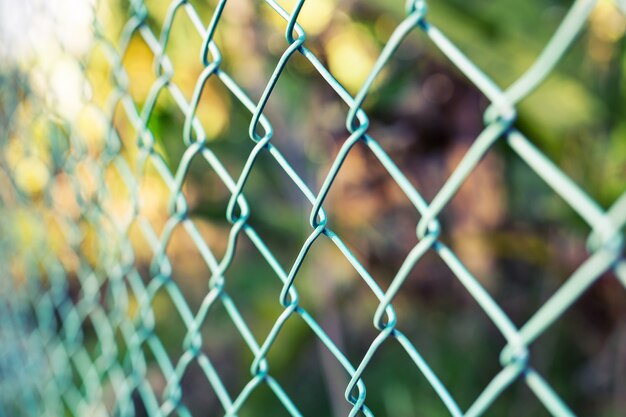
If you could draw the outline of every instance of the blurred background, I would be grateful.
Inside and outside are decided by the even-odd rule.
[[[77,273],[85,264],[97,271],[103,255],[116,243],[100,238],[80,205],[99,192],[92,168],[105,158],[108,123],[99,113],[115,102],[110,123],[123,144],[120,152],[132,168],[138,156],[137,133],[121,104],[110,100],[124,83],[138,110],[142,110],[157,79],[154,53],[138,31],[132,35],[120,62],[128,77],[121,83],[107,54],[109,42],[115,49],[134,7],[121,0],[92,3],[67,0],[0,1],[0,184],[3,262],[17,287],[28,287],[31,277],[42,277],[42,288],[54,286],[38,254],[54,258],[66,273],[69,296],[76,304],[88,289]],[[585,244],[590,231],[578,215],[503,143],[496,143],[441,215],[442,238],[518,326],[522,326],[588,256]],[[599,1],[583,33],[543,85],[519,104],[518,129],[605,209],[626,191],[626,20],[617,2]],[[379,77],[363,106],[371,120],[370,132],[427,201],[431,201],[482,129],[487,99],[461,75],[418,29],[410,34]],[[463,408],[467,409],[501,368],[498,358],[505,339],[439,257],[431,252],[418,262],[394,302],[401,328]],[[610,272],[605,274],[531,348],[531,363],[579,416],[623,416],[626,409],[626,291]],[[417,239],[415,229],[420,218],[412,204],[367,147],[358,143],[349,155],[325,203],[331,229],[342,238],[383,289],[387,287]],[[570,7],[571,1],[549,0],[504,1],[448,0],[429,3],[428,18],[500,86],[510,86],[534,61]],[[289,61],[266,108],[275,132],[273,142],[313,191],[318,190],[339,149],[349,135],[344,126],[348,108],[307,60],[296,53]],[[307,33],[306,43],[350,93],[356,94],[390,35],[404,16],[404,2],[376,0],[307,0],[298,20]],[[353,363],[357,365],[378,333],[371,322],[378,303],[374,295],[337,248],[325,237],[314,244],[295,281],[303,304]],[[343,395],[349,376],[298,316],[290,318],[267,356],[271,372],[305,416],[341,416],[350,411]],[[214,37],[223,55],[222,67],[256,103],[285,48],[285,22],[264,2],[229,0]],[[251,208],[250,222],[284,268],[288,270],[311,231],[309,217],[311,206],[272,157],[262,152],[243,191]],[[447,416],[447,410],[397,342],[386,342],[364,373],[368,406],[378,416]],[[249,239],[242,235],[225,276],[226,289],[259,342],[263,340],[283,310],[278,300],[282,283]],[[214,76],[205,85],[197,111],[211,148],[233,178],[238,177],[254,145],[247,135],[251,114]],[[194,158],[183,186],[190,217],[218,260],[224,255],[231,226],[225,215],[230,192],[206,162]],[[219,302],[202,326],[203,346],[232,397],[250,380],[251,352]],[[166,249],[174,279],[194,313],[208,291],[210,272],[189,234],[177,226]],[[187,14],[176,13],[165,52],[173,64],[173,82],[189,101],[204,66],[200,58],[202,39]],[[148,127],[167,166],[174,173],[187,146],[182,139],[185,115],[166,91],[158,96]],[[170,188],[148,162],[137,186],[138,213],[159,235],[169,218]],[[187,330],[167,292],[159,291],[152,302],[157,333],[173,363],[180,359]],[[224,412],[198,364],[191,364],[181,383],[184,403],[194,416],[219,416]],[[522,381],[515,382],[487,411],[490,416],[540,416],[549,414]],[[133,197],[115,169],[107,166],[101,174],[110,190],[102,210],[121,220],[133,215]],[[260,386],[243,406],[241,417],[288,415],[268,387]],[[151,280],[150,264],[154,254],[133,222],[128,230],[136,266],[146,284]],[[170,7],[169,1],[145,0],[146,25],[158,38]],[[159,397],[167,381],[148,353],[148,381]],[[205,26],[210,20],[218,1],[190,1]],[[97,328],[83,323],[84,343],[96,359]],[[67,173],[67,158],[78,137],[82,138],[79,162]],[[93,289],[107,306],[107,283],[100,280]],[[126,315],[137,316],[137,301],[130,295]],[[278,1],[287,10],[294,8],[295,0]],[[101,23],[94,34],[93,18]]]

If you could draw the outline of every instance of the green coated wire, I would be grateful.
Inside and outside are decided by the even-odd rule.
[[[187,0],[171,0],[159,34],[146,23],[152,8],[142,0],[132,0],[128,19],[117,42],[106,38],[101,22],[94,21],[95,47],[101,48],[111,68],[111,93],[103,107],[87,96],[86,101],[107,128],[102,153],[92,156],[72,121],[65,122],[69,142],[59,169],[67,174],[81,209],[80,221],[65,213],[59,213],[58,226],[79,262],[75,272],[79,293],[71,295],[67,268],[43,245],[35,245],[28,254],[34,261],[25,284],[14,289],[8,282],[2,283],[0,336],[30,345],[41,357],[19,357],[15,367],[38,369],[41,377],[27,382],[16,369],[0,364],[0,380],[15,380],[19,396],[0,395],[0,417],[19,409],[24,415],[138,416],[138,400],[148,416],[192,415],[183,401],[182,379],[191,365],[198,364],[222,407],[210,415],[236,416],[254,392],[265,384],[291,416],[305,415],[274,376],[267,357],[289,318],[299,316],[350,378],[344,393],[350,416],[374,416],[367,404],[367,388],[362,376],[384,343],[398,343],[452,416],[481,416],[515,380],[523,380],[550,414],[557,416],[575,415],[551,386],[533,367],[529,347],[609,268],[626,288],[626,263],[623,259],[623,229],[626,222],[626,193],[606,211],[579,187],[516,127],[516,105],[542,84],[582,30],[596,3],[592,0],[577,0],[533,64],[507,89],[498,85],[440,30],[428,20],[427,1],[407,0],[405,18],[394,30],[357,93],[353,97],[308,46],[306,32],[298,22],[306,0],[298,0],[290,12],[273,0],[264,1],[286,24],[284,49],[256,102],[222,66],[224,58],[215,38],[228,0],[219,0],[208,24]],[[443,226],[438,217],[483,157],[501,140],[589,225],[588,258],[522,326],[516,326],[480,282],[439,238]],[[431,202],[426,200],[368,131],[370,122],[362,106],[376,80],[407,36],[415,31],[439,51],[491,102],[484,115],[485,127]],[[399,330],[393,300],[422,258],[429,252],[437,254],[497,328],[505,340],[499,359],[502,367],[465,412],[412,342]],[[419,219],[416,234],[418,239],[387,288],[382,288],[360,260],[331,228],[324,204],[350,152],[358,142],[370,150],[412,204]],[[277,133],[264,111],[286,66],[297,54],[307,60],[349,109],[345,121],[346,137],[317,190],[312,188],[272,141]],[[379,301],[372,323],[378,334],[358,362],[352,362],[299,301],[298,277],[310,250],[321,239],[334,244]],[[283,171],[310,204],[310,232],[292,264],[284,268],[250,222],[251,208],[244,190],[260,155],[271,156],[275,169]],[[225,287],[241,235],[245,235],[272,270],[282,286],[276,301],[283,309],[264,339],[257,339]],[[196,112],[209,79],[217,81],[249,112],[248,136],[253,146],[241,171],[235,175],[215,154]],[[183,189],[192,162],[200,157],[231,193],[224,216],[231,226],[223,257],[215,256],[190,216]],[[248,381],[238,393],[228,389],[209,354],[203,350],[202,326],[217,304],[221,304],[253,358]],[[192,311],[175,277],[166,249],[178,227],[186,231],[211,273],[207,290],[197,311]],[[176,17],[183,12],[203,39],[198,60],[203,67],[189,100],[173,80],[174,66],[166,51]],[[177,167],[172,170],[157,149],[157,139],[150,127],[159,96],[169,95],[185,119],[181,139],[186,148]],[[122,62],[134,37],[140,37],[154,56],[154,80],[141,109],[130,94],[130,81]],[[161,293],[170,299],[185,328],[181,356],[173,362],[157,333],[153,304]],[[169,190],[169,216],[162,230],[157,232],[143,213],[139,189],[148,169],[154,169]],[[104,208],[111,192],[106,173],[111,169],[120,177],[128,195],[129,211],[120,219]],[[136,228],[151,254],[150,279],[141,278],[129,234]],[[85,224],[104,242],[94,265],[83,255],[81,246],[86,241]],[[149,357],[167,381],[161,397],[148,382]],[[132,144],[118,134],[113,121],[121,111],[136,133]],[[87,167],[96,180],[95,195],[86,195],[80,180],[81,167]],[[85,345],[84,326],[93,325],[98,348],[91,350]],[[10,239],[2,236],[0,257],[10,252]],[[123,148],[136,145],[138,154],[130,161]],[[133,318],[127,315],[131,301],[137,305]],[[50,367],[35,367],[32,361],[47,361]],[[0,353],[6,359],[10,352],[2,343]],[[46,230],[44,219],[39,219],[39,228]]]

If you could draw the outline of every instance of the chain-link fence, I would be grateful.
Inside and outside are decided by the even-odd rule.
[[[532,345],[602,276],[610,272],[626,287],[626,264],[623,259],[623,231],[626,220],[626,193],[606,209],[589,196],[518,127],[516,106],[545,81],[583,29],[597,2],[576,0],[539,55],[507,89],[496,83],[429,19],[428,2],[408,1],[403,20],[390,31],[387,40],[351,95],[300,23],[313,0],[293,2],[288,9],[275,0],[266,0],[265,11],[284,28],[283,38],[269,40],[280,56],[261,91],[248,91],[232,74],[233,68],[256,71],[247,61],[231,62],[221,46],[233,30],[220,34],[224,12],[239,3],[222,0],[209,7],[182,0],[171,2],[158,19],[150,2],[131,1],[125,22],[111,22],[94,7],[91,43],[78,57],[61,44],[57,54],[70,62],[60,77],[48,74],[39,80],[44,89],[61,93],[44,98],[21,71],[3,72],[3,92],[2,177],[2,263],[5,267],[0,308],[0,415],[139,415],[160,416],[197,414],[185,399],[190,386],[182,383],[191,368],[198,367],[204,384],[199,393],[216,397],[199,415],[255,415],[255,410],[242,411],[256,392],[269,389],[289,416],[312,415],[291,393],[293,382],[284,382],[275,374],[270,355],[295,318],[311,332],[327,359],[347,377],[347,384],[336,378],[318,382],[332,391],[341,390],[349,416],[380,414],[367,400],[371,396],[364,375],[383,345],[396,344],[415,366],[410,371],[426,381],[450,416],[482,416],[515,381],[523,381],[550,414],[562,416],[577,414],[533,365]],[[516,325],[486,287],[484,279],[473,274],[442,236],[448,224],[440,216],[484,158],[502,143],[507,153],[527,166],[584,221],[588,230],[587,257],[556,289],[521,325]],[[451,64],[488,102],[483,127],[433,197],[428,199],[373,135],[365,102],[372,89],[385,89],[385,73],[408,36],[418,37],[447,64]],[[461,405],[413,338],[404,333],[393,304],[424,257],[436,254],[493,324],[502,338],[499,369],[468,405]],[[326,201],[356,147],[361,147],[410,202],[417,240],[389,282],[381,281],[335,229]],[[322,77],[334,96],[346,105],[344,134],[317,186],[275,138],[282,132],[265,110],[289,65],[295,60],[310,67],[307,77]],[[301,270],[322,240],[333,245],[341,256],[316,262],[310,275],[319,282],[330,264],[343,257],[378,301],[371,318],[376,335],[351,356],[301,298]],[[259,164],[285,178],[292,193],[307,201],[308,233],[287,262],[264,237],[265,225],[254,223],[255,203],[247,194],[256,176],[265,175]],[[263,332],[251,328],[249,315],[242,313],[236,287],[229,287],[229,275],[243,239],[280,285],[272,300],[281,312]],[[228,95],[231,105],[242,107],[250,145],[237,148],[245,158],[240,167],[215,151],[216,119],[201,119],[198,107],[220,98],[206,93],[211,83]],[[190,212],[189,172],[195,170],[211,173],[210,187],[223,188],[229,197],[220,214],[226,218],[225,233],[209,236]],[[212,317],[237,331],[238,337],[227,342],[250,350],[249,372],[243,385],[232,384],[208,346],[220,336],[219,330],[206,330]],[[187,249],[198,252],[207,271],[192,304],[168,251],[180,231],[186,233]],[[186,69],[177,67],[176,48],[168,47],[171,32],[179,25],[196,32],[201,45],[193,51],[202,67],[189,92],[180,87]],[[167,124],[158,109],[164,99],[177,111],[182,128],[173,138],[158,124]],[[138,77],[129,76],[129,59],[139,43],[154,65]],[[160,333],[158,324],[172,319],[156,312],[164,301],[172,306],[167,312],[180,317],[175,333]],[[166,196],[168,216],[159,226],[150,215],[158,194]],[[166,141],[185,144],[177,160],[166,152]],[[256,265],[250,262],[243,285],[255,286]],[[280,202],[275,202],[275,221],[280,222]],[[309,104],[295,99],[289,106],[305,107]],[[111,36],[111,27],[120,26],[119,37]],[[70,73],[73,67],[78,81],[72,85]],[[97,62],[105,75],[92,71]],[[354,61],[353,73],[364,70]],[[73,90],[80,99],[67,99]]]

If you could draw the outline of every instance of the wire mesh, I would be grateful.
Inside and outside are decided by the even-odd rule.
[[[626,287],[626,263],[623,258],[623,229],[626,222],[626,193],[606,211],[560,169],[516,125],[516,106],[546,79],[587,22],[596,1],[577,0],[529,69],[506,89],[497,84],[428,19],[427,1],[407,1],[405,19],[395,28],[356,95],[351,95],[307,44],[307,34],[298,22],[305,1],[299,0],[289,11],[273,0],[265,2],[285,24],[283,52],[257,101],[227,72],[217,37],[227,0],[220,0],[206,23],[188,0],[172,1],[158,33],[149,24],[150,6],[138,0],[130,2],[130,13],[117,42],[108,39],[99,20],[93,22],[94,42],[88,54],[102,53],[110,68],[111,92],[101,103],[90,96],[85,105],[104,129],[95,141],[86,138],[72,121],[52,119],[47,108],[55,104],[31,102],[36,119],[26,126],[7,121],[7,126],[30,138],[40,128],[40,146],[50,149],[53,171],[30,166],[25,174],[8,167],[8,136],[3,138],[3,207],[2,265],[8,265],[12,256],[28,257],[23,270],[2,281],[0,365],[0,415],[110,415],[191,416],[183,400],[181,381],[192,363],[199,366],[219,401],[220,410],[208,410],[208,415],[237,415],[255,390],[264,385],[270,389],[290,416],[306,415],[274,376],[267,357],[287,321],[294,315],[302,319],[350,378],[344,393],[350,416],[375,414],[368,406],[363,374],[384,342],[398,343],[452,416],[481,416],[515,380],[523,380],[551,415],[566,416],[575,414],[534,367],[529,349],[602,274],[611,269]],[[584,220],[589,229],[588,258],[522,326],[517,326],[441,238],[440,215],[484,156],[502,141]],[[362,106],[377,79],[407,36],[415,31],[430,42],[489,100],[483,129],[434,198],[427,202],[369,131],[370,121]],[[501,333],[505,341],[500,357],[501,369],[466,410],[462,408],[409,338],[398,327],[393,302],[411,272],[428,252],[437,254]],[[387,288],[383,288],[338,234],[332,231],[324,204],[346,159],[357,143],[364,144],[410,201],[419,220],[416,232],[418,240]],[[349,109],[345,122],[346,136],[318,190],[309,185],[296,165],[291,164],[273,141],[275,130],[264,111],[287,65],[297,55],[308,61]],[[299,300],[298,273],[311,249],[321,239],[334,244],[379,301],[372,321],[378,334],[359,360],[351,361]],[[249,220],[253,209],[244,190],[261,155],[270,156],[273,168],[285,173],[310,204],[310,233],[289,268],[284,268]],[[256,338],[225,285],[239,238],[246,235],[283,285],[277,299],[283,311],[263,339]],[[249,113],[249,139],[254,145],[237,176],[216,154],[196,113],[208,80],[219,82]],[[230,226],[224,255],[218,258],[189,214],[184,188],[192,161],[200,158],[231,194],[225,214]],[[219,303],[253,356],[247,384],[237,393],[228,390],[210,355],[203,348],[202,328]],[[175,229],[183,227],[210,270],[208,289],[197,309],[191,308],[177,281],[166,251]],[[174,65],[167,49],[170,32],[182,14],[203,39],[199,55],[203,69],[189,100],[174,80]],[[169,94],[184,117],[182,137],[186,149],[174,170],[164,158],[151,126],[157,101],[162,94]],[[141,106],[134,97],[123,61],[134,36],[143,39],[155,61],[148,94]],[[184,323],[183,354],[172,359],[156,331],[154,305],[157,294],[167,294]],[[156,230],[141,209],[150,203],[138,192],[148,170],[160,178],[168,189],[169,217],[162,230]],[[143,279],[134,257],[139,245],[151,252],[149,280]],[[167,380],[162,394],[149,382],[148,363],[153,360]],[[124,139],[115,127],[115,118],[123,117],[135,135]],[[64,248],[51,248],[47,235],[61,236]],[[111,211],[114,193],[122,194],[123,206]],[[142,240],[132,242],[130,230],[137,230]],[[18,77],[5,82],[25,89]],[[95,332],[95,342],[84,337],[87,331]]]

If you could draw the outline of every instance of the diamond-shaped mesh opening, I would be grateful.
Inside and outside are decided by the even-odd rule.
[[[225,214],[227,209],[231,194],[228,187],[228,178],[224,176],[221,165],[216,166],[212,165],[214,161],[210,155],[211,150],[205,148],[194,155],[189,163],[179,165],[176,178],[183,178],[179,195],[183,198],[187,217],[191,221],[186,221],[179,227],[185,230],[186,238],[193,240],[195,246],[203,256],[209,256],[207,265],[212,269],[223,258],[228,247],[229,234],[233,226]],[[182,199],[174,203],[175,189],[170,196],[168,208],[170,214],[183,211],[182,207],[178,205]],[[178,244],[173,244],[175,249]],[[184,177],[180,176],[184,173]]]
[[[179,407],[185,409],[193,415],[202,413],[213,414],[217,414],[221,412],[221,406],[212,386],[209,382],[205,373],[199,365],[197,361],[192,361],[187,367],[184,374],[180,380],[180,389],[182,389],[182,395]]]
[[[123,71],[124,76],[128,78],[128,92],[136,106],[141,109],[145,103],[152,87],[157,77],[152,70],[152,64],[155,54],[150,47],[143,35],[140,28],[133,32],[126,49],[124,52]]]
[[[358,142],[351,150],[338,173],[331,188],[324,206],[330,219],[329,225],[353,250],[379,283],[389,282],[404,260],[409,251],[418,241],[416,229],[420,214],[401,188],[389,175],[385,168],[367,146]]]
[[[270,331],[282,309],[278,299],[278,295],[282,287],[280,279],[258,250],[246,235],[239,235],[235,256],[225,274],[225,290],[239,308],[242,315],[253,331],[258,340],[262,341]],[[264,294],[260,298],[259,294]]]
[[[367,388],[367,395],[366,402],[375,415],[388,416],[407,416],[423,414],[430,415],[445,415],[448,411],[435,391],[404,350],[394,339],[386,340],[373,357],[363,376],[363,380]],[[449,386],[451,381],[444,381]]]
[[[255,416],[259,410],[270,415],[274,415],[282,417],[287,417],[292,415],[279,400],[276,395],[268,385],[262,383],[254,389],[240,410],[239,414],[242,416]]]
[[[153,312],[156,325],[154,332],[156,337],[171,358],[178,358],[183,353],[184,349],[181,342],[187,333],[187,328],[183,319],[182,314],[177,306],[172,294],[177,294],[181,291],[176,288],[176,283],[171,283],[168,288],[164,287],[156,293],[151,304],[151,308]],[[185,310],[185,307],[180,308]]]
[[[298,185],[288,176],[269,153],[263,151],[257,158],[249,178],[243,189],[243,194],[250,209],[250,216],[247,222],[277,260],[282,268],[287,274],[295,261],[303,244],[310,235],[309,212],[311,205]]]
[[[202,350],[209,360],[226,391],[231,397],[243,389],[244,385],[250,379],[250,364],[252,356],[240,332],[229,313],[221,301],[217,301],[210,310],[209,314],[201,327],[203,342]]]
[[[341,407],[344,401],[342,396],[337,397],[325,387],[329,384],[334,384],[338,387],[347,384],[346,372],[316,339],[315,335],[308,326],[301,318],[294,314],[285,324],[268,353],[267,358],[272,374],[279,375],[278,379],[287,394],[300,409],[319,415],[333,415],[335,410],[334,405]],[[307,374],[306,380],[299,377],[303,374]]]
[[[129,112],[124,101],[120,100],[114,102],[114,108],[111,115],[108,115],[110,122],[110,130],[106,132],[105,140],[110,141],[112,147],[119,147],[119,156],[125,159],[130,168],[131,172],[135,172],[138,168],[139,162],[139,154],[138,137],[142,126],[135,121],[134,117],[134,113]]]
[[[198,308],[209,288],[209,280],[212,274],[205,260],[187,231],[184,225],[177,225],[173,231],[167,243],[167,247],[165,255],[172,269],[172,279],[180,290],[189,307],[191,312],[195,314]],[[197,228],[192,223],[188,227]]]
[[[406,279],[402,289],[394,300],[393,305],[397,318],[396,329],[402,333],[404,342],[395,339],[392,335],[377,349],[371,364],[366,365],[366,375],[370,370],[377,375],[378,385],[397,384],[409,387],[415,382],[415,378],[406,378],[406,366],[403,359],[411,360],[408,352],[419,354],[463,410],[467,409],[493,377],[501,369],[496,359],[503,344],[503,337],[491,320],[436,254],[432,252],[420,259]],[[373,339],[380,335],[372,325],[373,310],[379,305],[375,303],[370,309],[361,311],[353,320],[360,320],[362,328],[352,325],[346,329],[348,344],[355,351],[359,361],[365,357],[366,352],[374,346]],[[396,373],[388,371],[387,367],[403,367],[403,372]],[[413,362],[410,374],[420,372]],[[396,351],[396,345],[403,351],[402,355],[390,353]],[[376,389],[380,401],[383,393]],[[363,340],[363,334],[371,336]],[[439,332],[444,327],[447,332]],[[342,316],[351,314],[345,311]],[[386,380],[381,374],[387,374]],[[366,321],[362,317],[371,318]]]
[[[135,197],[138,205],[138,212],[134,219],[131,231],[135,232],[135,237],[142,242],[136,251],[143,253],[150,253],[154,252],[153,242],[163,230],[166,222],[169,217],[169,213],[167,204],[171,191],[168,183],[170,178],[164,178],[162,174],[167,168],[165,162],[157,157],[152,158],[148,158],[143,165],[143,169],[136,185]],[[147,226],[142,223],[147,221]]]

